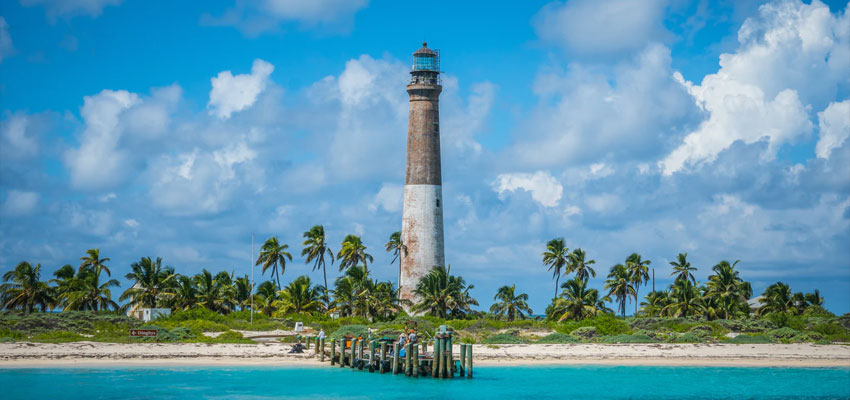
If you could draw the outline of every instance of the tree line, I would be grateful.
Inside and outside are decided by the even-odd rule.
[[[235,276],[232,272],[222,271],[214,274],[206,269],[192,276],[177,273],[173,267],[162,264],[162,258],[144,257],[133,263],[125,278],[134,283],[117,297],[123,306],[113,300],[112,290],[120,286],[107,265],[109,258],[102,258],[99,249],[88,249],[77,267],[65,265],[53,272],[53,279],[41,281],[42,266],[24,261],[3,275],[0,296],[2,308],[32,312],[36,310],[128,310],[159,307],[181,310],[203,307],[222,314],[251,308],[267,316],[280,316],[292,313],[319,314],[335,313],[377,321],[392,320],[406,309],[446,319],[481,317],[483,313],[472,309],[480,303],[469,293],[474,287],[459,276],[451,275],[451,266],[434,266],[413,290],[419,300],[416,304],[401,298],[394,282],[372,279],[368,266],[375,261],[359,236],[347,234],[336,253],[327,244],[323,225],[317,225],[304,232],[301,255],[313,271],[321,269],[325,284],[315,284],[304,274],[282,287],[281,279],[293,257],[287,244],[272,236],[263,243],[255,263],[272,279],[258,283],[255,291],[248,276]],[[595,262],[580,248],[569,251],[563,238],[549,240],[542,255],[542,264],[553,273],[555,295],[546,309],[546,318],[558,321],[577,320],[605,313],[626,314],[626,302],[634,300],[636,316],[702,317],[710,319],[747,317],[751,312],[748,301],[753,295],[751,285],[740,278],[736,262],[722,261],[715,265],[705,285],[696,281],[694,273],[697,269],[687,259],[687,253],[681,253],[671,262],[673,282],[664,290],[651,291],[638,303],[640,288],[648,284],[650,261],[635,252],[611,268],[603,284],[604,293],[589,287],[589,280],[596,277]],[[824,304],[819,292],[794,294],[786,283],[777,282],[766,289],[760,300],[759,314],[774,312],[802,313],[808,306]],[[499,287],[489,311],[492,315],[511,321],[532,315],[527,294],[518,292],[515,285]],[[394,232],[383,248],[393,256],[391,264],[408,252],[399,232]],[[342,274],[328,286],[326,266],[336,264]],[[617,310],[608,307],[611,302]]]

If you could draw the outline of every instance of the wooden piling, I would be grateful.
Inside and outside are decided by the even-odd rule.
[[[392,373],[394,374],[398,374],[399,372],[399,354],[400,346],[398,342],[397,342],[393,344],[393,352],[392,369]]]
[[[472,378],[473,376],[473,350],[472,352],[473,345],[468,343],[467,348],[467,358],[466,363],[467,361],[466,372],[467,378]]]
[[[449,352],[448,345],[448,339],[444,337],[441,340],[441,346],[440,369],[440,377],[444,379],[448,378],[448,374],[450,370],[448,363],[449,359],[447,353]]]
[[[412,347],[413,354],[412,355],[413,362],[412,371],[412,375],[415,379],[419,377],[419,346],[413,344]]]
[[[374,372],[375,367],[377,366],[376,361],[376,342],[375,340],[371,340],[369,344],[370,349],[369,358],[369,370],[370,372]]]
[[[385,342],[381,342],[381,353],[379,362],[380,362],[379,368],[379,372],[382,374],[386,372],[385,369],[385,362],[387,354],[387,343]]]
[[[448,363],[448,378],[453,378],[454,372],[453,372],[455,365],[453,357],[453,349],[452,334],[450,333],[447,339],[448,343],[447,344],[448,353],[447,351]]]
[[[340,358],[339,360],[340,368],[343,368],[345,364],[346,356],[346,339],[342,337],[340,345]]]
[[[434,340],[433,350],[432,365],[432,377],[436,379],[439,375],[439,370],[440,348],[440,339],[438,335],[435,335]]]
[[[330,362],[331,366],[335,365],[336,359],[336,341],[335,339],[331,339],[330,343],[331,349]]]
[[[325,358],[325,352],[324,354],[325,344],[325,339],[321,338],[317,339],[317,345],[316,349],[319,354],[319,358],[320,362],[324,362]]]
[[[349,365],[351,369],[354,369],[355,365],[356,349],[357,340],[356,338],[352,338],[350,343],[351,343],[350,355],[349,360]]]
[[[310,348],[310,343],[312,339],[310,336],[307,336],[306,339],[306,350],[309,350]]]
[[[408,342],[404,347],[405,347],[404,367],[404,372],[405,376],[410,376],[411,374],[411,366],[412,368],[411,359],[411,343]]]
[[[466,347],[469,345],[462,343],[460,343],[459,363],[460,367],[458,373],[459,371],[459,377],[464,377],[465,375],[466,363]]]

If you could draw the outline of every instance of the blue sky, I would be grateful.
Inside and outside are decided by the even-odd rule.
[[[600,287],[609,267],[636,251],[653,261],[657,288],[669,284],[670,260],[687,251],[703,282],[717,261],[740,259],[741,274],[759,292],[774,281],[788,281],[796,292],[820,289],[830,310],[850,312],[850,22],[846,2],[640,0],[541,2],[428,2],[428,10],[413,2],[327,0],[307,2],[288,0],[183,2],[147,2],[128,0],[0,0],[0,273],[27,259],[52,271],[66,263],[76,264],[86,248],[98,247],[112,262],[113,275],[123,276],[141,256],[160,256],[181,273],[194,274],[203,268],[250,273],[250,233],[260,242],[273,234],[300,253],[301,233],[314,224],[324,224],[334,247],[348,232],[362,235],[376,262],[371,270],[380,279],[395,279],[398,271],[382,248],[390,233],[400,229],[407,107],[404,87],[412,52],[425,40],[442,51],[444,82],[441,109],[447,262],[475,286],[474,295],[487,307],[499,285],[514,284],[529,295],[534,312],[543,312],[555,284],[539,260],[546,241],[559,235],[597,261],[593,286]],[[285,270],[284,281],[305,273],[320,279],[299,257]]]

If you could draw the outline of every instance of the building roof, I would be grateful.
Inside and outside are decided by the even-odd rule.
[[[423,42],[423,47],[419,49],[412,55],[416,56],[429,55],[433,56],[437,53],[427,47],[427,42]]]

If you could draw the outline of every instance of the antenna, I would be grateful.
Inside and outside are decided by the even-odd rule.
[[[251,307],[250,324],[253,325],[254,303],[254,235],[252,231],[251,238],[251,257],[250,261],[251,267]]]

